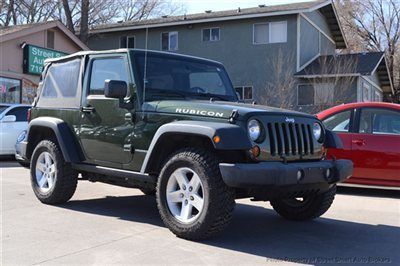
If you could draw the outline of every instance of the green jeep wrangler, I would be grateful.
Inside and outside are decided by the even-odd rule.
[[[112,51],[82,52],[46,61],[38,94],[31,110],[29,128],[25,138],[17,144],[18,157],[30,162],[31,184],[36,197],[45,204],[58,204],[68,201],[74,194],[79,179],[141,189],[147,195],[156,195],[159,212],[164,223],[176,236],[193,240],[207,238],[223,230],[231,220],[236,198],[251,198],[258,201],[270,201],[274,209],[283,217],[294,220],[314,219],[325,213],[333,202],[337,183],[350,177],[353,170],[352,162],[347,160],[327,160],[325,155],[328,148],[340,148],[341,142],[335,134],[327,130],[316,117],[302,113],[240,102],[223,65],[217,62],[194,57],[151,51],[121,49]]]

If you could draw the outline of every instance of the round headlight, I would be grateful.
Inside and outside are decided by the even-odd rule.
[[[313,134],[316,140],[320,142],[322,140],[321,136],[322,138],[322,128],[320,124],[316,122],[315,122],[313,126]]]
[[[256,120],[253,119],[248,122],[248,132],[249,136],[252,141],[256,141],[260,136],[261,134],[261,130],[260,123]]]

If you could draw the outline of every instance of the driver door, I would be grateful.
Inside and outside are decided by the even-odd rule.
[[[120,108],[118,99],[108,98],[104,96],[104,89],[105,79],[125,81],[130,89],[132,83],[126,54],[102,55],[90,56],[88,64],[88,70],[85,76],[86,93],[83,97],[83,102],[81,112],[81,124],[79,134],[84,153],[89,162],[108,167],[122,168],[123,164],[129,164],[133,157],[131,149],[131,140],[130,135],[133,130],[132,110]],[[127,93],[130,95],[129,88]]]

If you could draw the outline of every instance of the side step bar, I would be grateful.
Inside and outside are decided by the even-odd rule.
[[[86,164],[72,164],[72,166],[75,170],[99,174],[106,176],[119,178],[121,179],[125,179],[125,181],[131,181],[143,183],[154,184],[156,183],[156,177],[148,175],[149,174],[144,174],[137,172],[112,168],[105,167],[101,166]]]

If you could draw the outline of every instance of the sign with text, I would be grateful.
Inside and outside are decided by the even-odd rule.
[[[43,69],[45,59],[51,58],[55,58],[67,55],[67,54],[62,52],[50,49],[40,47],[32,45],[27,45],[24,47],[23,66],[23,72],[29,74],[40,75]]]

